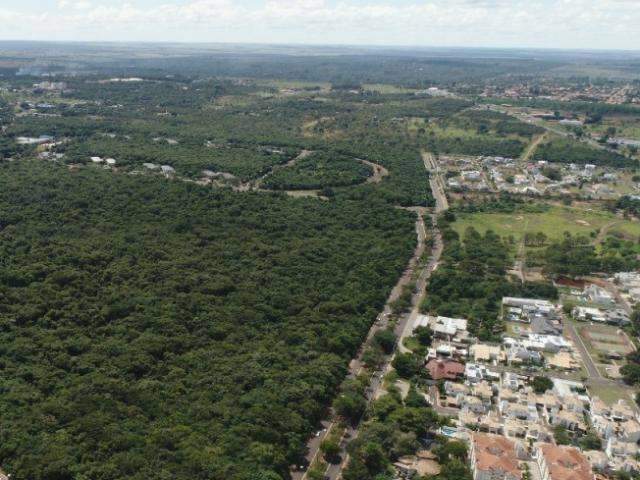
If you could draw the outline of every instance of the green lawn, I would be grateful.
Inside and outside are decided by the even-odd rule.
[[[470,226],[475,227],[481,233],[491,230],[500,235],[506,237],[512,235],[517,242],[528,232],[533,233],[542,232],[546,234],[549,239],[560,239],[566,232],[589,236],[592,232],[597,231],[601,228],[614,222],[619,222],[609,231],[620,231],[628,235],[636,237],[640,235],[640,223],[621,219],[609,212],[601,210],[587,210],[583,208],[554,206],[544,213],[532,213],[522,212],[506,214],[502,213],[489,213],[457,214],[457,218],[452,227],[461,235]]]
[[[630,396],[625,388],[612,383],[604,385],[597,384],[589,385],[588,388],[590,395],[599,397],[602,401],[609,405],[612,405],[620,399],[625,399],[630,405],[634,405],[633,399]]]

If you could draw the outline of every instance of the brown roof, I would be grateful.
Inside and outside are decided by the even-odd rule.
[[[587,458],[579,451],[573,447],[563,446],[558,446],[550,444],[541,444],[540,448],[545,459],[550,475],[550,480],[592,480],[594,477],[591,466]]]
[[[522,473],[520,469],[514,442],[503,436],[486,434],[474,434],[473,439],[475,455],[475,468],[480,471],[491,472],[493,478],[497,478],[497,476],[504,478],[522,478]]]
[[[441,379],[453,380],[464,373],[465,369],[464,365],[458,362],[447,360],[432,359],[428,363],[426,367],[429,372],[432,379],[435,380],[443,380]]]

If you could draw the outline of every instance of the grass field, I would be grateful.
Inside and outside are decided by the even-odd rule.
[[[592,354],[603,355],[609,352],[614,352],[625,355],[633,351],[633,347],[629,343],[626,337],[621,333],[617,327],[608,325],[592,324],[583,324],[578,324],[578,331],[584,342],[586,347]]]
[[[562,238],[565,232],[588,236],[606,226],[614,224],[608,231],[611,233],[620,232],[633,237],[640,237],[640,223],[622,219],[607,211],[577,207],[568,207],[552,206],[547,212],[535,213],[520,212],[507,214],[501,213],[491,213],[457,214],[457,219],[452,226],[458,233],[463,234],[468,227],[472,226],[482,233],[491,230],[503,237],[513,236],[517,243],[527,233],[543,232],[548,238],[553,240]]]
[[[624,399],[630,405],[634,405],[633,400],[626,389],[620,386],[610,384],[602,385],[594,383],[588,387],[589,392],[591,396],[596,396],[602,400],[605,404],[611,405],[615,404],[620,399]]]

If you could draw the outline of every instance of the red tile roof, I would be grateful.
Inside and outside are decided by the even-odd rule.
[[[592,480],[594,477],[590,463],[582,453],[573,447],[552,445],[553,444],[542,444],[540,447],[549,471],[551,480]]]
[[[473,438],[475,457],[475,469],[485,472],[489,472],[493,478],[511,478],[520,479],[522,475],[518,460],[514,442],[502,436],[486,434],[474,434]]]
[[[432,359],[427,365],[426,367],[429,372],[432,379],[435,380],[453,380],[455,379],[464,373],[465,369],[464,365],[458,362],[450,360],[446,360]]]

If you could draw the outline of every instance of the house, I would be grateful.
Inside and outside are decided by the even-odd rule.
[[[468,181],[478,181],[480,180],[482,175],[480,171],[474,170],[472,171],[465,171],[461,172],[461,174],[462,178]]]
[[[582,432],[586,432],[588,428],[585,423],[582,415],[575,412],[564,409],[556,413],[549,415],[549,423],[554,426],[561,426],[571,431]]]
[[[484,402],[479,398],[475,396],[466,396],[468,397],[463,397],[460,406],[462,410],[478,415],[488,413],[491,405]]]
[[[461,378],[465,372],[465,366],[457,361],[449,360],[431,359],[426,366],[427,370],[433,380],[456,380]]]
[[[53,139],[53,137],[48,135],[41,135],[38,137],[25,137],[21,136],[16,138],[16,143],[23,145],[39,145],[51,142]]]
[[[607,440],[605,451],[610,460],[617,458],[633,458],[638,452],[638,445],[635,443],[624,442],[617,439],[617,438],[612,437]]]
[[[504,428],[502,424],[502,419],[494,412],[490,412],[489,414],[479,417],[476,424],[481,432],[497,434],[504,434]]]
[[[605,311],[606,323],[621,326],[627,325],[631,323],[631,320],[629,315],[625,310],[621,309],[614,309],[610,310]]]
[[[483,380],[498,381],[500,380],[500,374],[496,372],[491,371],[485,366],[477,364],[471,363],[467,363],[464,368],[464,375],[467,380],[472,383],[477,383],[483,381]]]
[[[536,334],[560,336],[562,334],[563,328],[559,318],[551,318],[539,316],[535,316],[530,320],[531,331]]]
[[[579,120],[573,119],[564,119],[559,121],[559,124],[565,126],[574,127],[578,127],[583,126],[583,122]]]
[[[534,351],[529,350],[523,346],[518,345],[510,348],[507,353],[507,359],[509,364],[514,364],[537,365],[541,364],[543,360],[542,356],[540,352]]]
[[[506,389],[510,389],[513,391],[518,391],[522,387],[524,387],[524,381],[527,378],[513,372],[504,372],[502,380],[502,386]]]
[[[443,340],[461,342],[467,339],[468,337],[467,327],[468,323],[466,319],[451,318],[438,316],[431,320],[431,327],[435,337]]]
[[[480,382],[480,383],[473,385],[471,390],[473,395],[481,400],[485,404],[489,406],[491,405],[492,400],[494,392],[492,385],[487,382]]]
[[[562,350],[571,350],[571,344],[561,336],[533,334],[529,334],[527,339],[523,341],[523,345],[529,350],[556,353]]]
[[[93,157],[90,157],[91,162],[98,164],[99,163],[103,163],[103,159],[101,157],[95,156],[91,156]]]
[[[596,304],[608,306],[614,303],[613,296],[605,289],[594,284],[589,284],[584,290],[584,296],[590,301]]]
[[[577,306],[572,310],[572,314],[575,319],[581,321],[585,321],[602,323],[606,323],[607,319],[606,314],[600,309],[596,308]]]
[[[116,164],[116,160],[112,158],[107,158],[105,161],[106,164],[110,166],[115,166]]]
[[[470,446],[470,452],[469,456],[474,480],[518,480],[522,479],[522,471],[520,467],[518,449],[515,442],[504,437],[496,435],[480,433],[476,433],[472,435]]]
[[[545,300],[523,298],[511,297],[504,297],[502,301],[504,315],[505,319],[512,321],[518,321],[526,323],[531,323],[534,318],[554,319],[558,317],[557,310],[554,304]]]
[[[603,416],[597,415],[592,414],[591,419],[592,426],[594,430],[602,439],[607,440],[611,437],[615,435],[618,427],[616,423],[609,419]]]
[[[541,480],[593,480],[595,477],[588,459],[576,448],[565,446],[559,446],[547,443],[543,443],[537,445],[534,451],[534,457],[538,464],[541,475]]]

